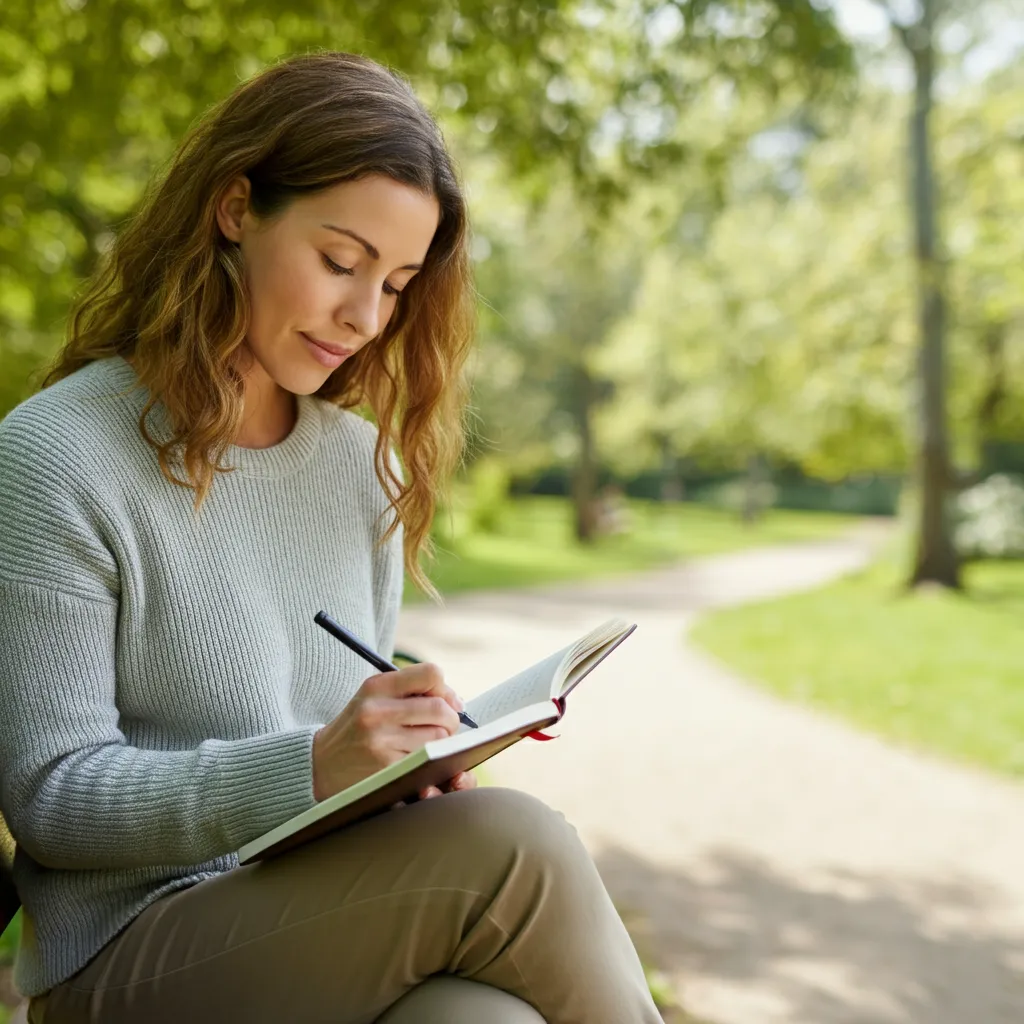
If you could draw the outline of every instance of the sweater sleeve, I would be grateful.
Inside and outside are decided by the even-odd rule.
[[[36,861],[48,868],[83,869],[197,864],[224,855],[316,803],[312,791],[312,741],[316,726],[231,740],[205,740],[194,749],[165,751],[132,747],[119,727],[115,673],[119,588],[109,529],[84,487],[90,475],[51,446],[40,457],[6,421],[0,425],[0,807],[18,844]]]

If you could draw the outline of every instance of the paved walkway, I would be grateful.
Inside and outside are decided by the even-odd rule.
[[[1000,1024],[1024,1021],[1024,787],[899,750],[822,715],[774,700],[686,644],[685,630],[702,610],[818,585],[865,562],[878,535],[862,531],[834,542],[744,552],[617,581],[452,597],[444,609],[411,606],[403,612],[399,641],[444,666],[447,679],[467,698],[556,649],[614,613],[627,616],[639,626],[630,639],[573,694],[556,743],[523,742],[488,763],[494,782],[531,791],[564,812],[579,829],[645,958],[667,972],[689,1012],[718,1024]]]

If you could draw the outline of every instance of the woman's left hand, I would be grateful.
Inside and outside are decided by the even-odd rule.
[[[457,774],[440,788],[433,786],[428,787],[420,791],[419,795],[421,799],[425,799],[442,795],[446,793],[475,788],[477,787],[477,778],[469,772],[464,771]]]
[[[477,778],[469,772],[460,772],[439,788],[435,786],[430,786],[419,791],[418,799],[427,799],[456,791],[477,788]],[[392,805],[390,809],[396,809],[407,805],[405,801],[399,801]]]

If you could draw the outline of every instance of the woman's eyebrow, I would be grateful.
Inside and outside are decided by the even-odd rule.
[[[331,224],[323,223],[322,227],[350,237],[360,243],[364,248],[369,256],[376,260],[380,258],[379,251],[368,241],[350,229],[339,227]],[[418,270],[422,269],[422,264],[409,264],[397,269],[406,270]]]

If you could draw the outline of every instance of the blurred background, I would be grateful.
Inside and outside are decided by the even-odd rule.
[[[1016,0],[371,0],[4,0],[0,13],[0,417],[36,390],[36,374],[62,341],[66,308],[193,119],[274,58],[318,47],[362,52],[404,73],[442,125],[468,187],[481,328],[473,364],[472,444],[450,502],[436,517],[434,578],[443,593],[605,577],[781,543],[796,545],[852,535],[868,521],[876,538],[870,564],[813,592],[719,610],[702,618],[691,640],[764,687],[917,749],[1012,780],[1024,777],[1024,107],[1024,10]]]

